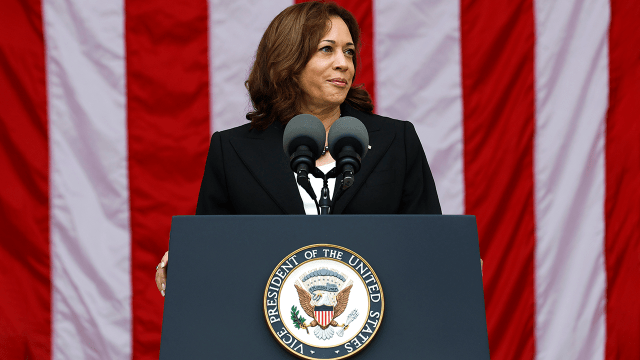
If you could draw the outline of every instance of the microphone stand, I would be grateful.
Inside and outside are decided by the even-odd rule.
[[[339,175],[337,166],[325,174],[315,166],[309,173],[316,178],[321,178],[323,181],[323,185],[321,192],[320,199],[316,201],[316,195],[311,186],[308,177],[303,177],[298,174],[298,182],[306,191],[314,201],[316,204],[318,215],[329,215],[337,201],[351,185],[353,181],[353,175],[351,175],[351,182],[349,185],[345,184],[345,179],[342,180],[342,184],[338,186],[337,193],[334,194],[334,199],[330,199],[328,184],[328,179],[335,178]]]
[[[337,174],[336,168],[333,168],[329,173],[325,174],[320,170],[316,166],[311,173],[314,177],[323,179],[323,186],[321,192],[320,198],[318,202],[318,215],[327,215],[331,214],[331,210],[333,203],[330,198],[330,194],[328,186],[328,178],[336,178]]]

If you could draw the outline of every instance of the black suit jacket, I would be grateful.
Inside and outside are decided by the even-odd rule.
[[[282,146],[283,127],[279,122],[275,122],[263,131],[251,130],[248,124],[224,131],[214,133],[212,137],[198,200],[196,215],[219,214],[305,214],[297,184]],[[361,112],[344,103],[341,109],[343,116],[352,116],[361,120],[368,130],[371,148],[362,161],[361,169],[355,176],[355,182],[337,201],[332,212],[338,214],[442,214],[433,178],[422,147],[414,127],[411,123]],[[338,177],[336,184],[341,183]]]

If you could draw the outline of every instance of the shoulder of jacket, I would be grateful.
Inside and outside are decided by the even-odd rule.
[[[259,132],[254,129],[251,129],[251,123],[247,123],[245,124],[228,129],[214,132],[212,135],[213,138],[218,138],[222,140],[227,140],[231,138],[245,138],[254,136]]]
[[[396,132],[400,131],[404,131],[407,121],[399,120],[376,114],[371,114],[360,111],[345,103],[342,108],[343,112],[343,115],[355,117],[363,122],[369,131],[384,129],[389,132],[393,128]]]
[[[404,134],[409,130],[414,128],[412,123],[408,121],[395,119],[393,118],[375,114],[365,114],[369,117],[364,121],[369,121],[375,124],[374,127],[382,129],[388,131],[393,131],[397,134]]]

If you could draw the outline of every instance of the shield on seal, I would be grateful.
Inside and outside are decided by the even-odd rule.
[[[329,306],[323,305],[325,306],[315,306],[314,309],[314,313],[316,321],[322,326],[324,327],[330,324],[333,318],[334,312],[334,308],[333,306]]]

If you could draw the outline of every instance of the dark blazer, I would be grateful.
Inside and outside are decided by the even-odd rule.
[[[305,214],[303,205],[293,171],[289,168],[289,160],[284,152],[282,143],[283,127],[279,122],[275,122],[263,131],[251,130],[249,124],[213,134],[206,163],[196,211],[196,215],[217,214]],[[361,120],[368,130],[371,148],[363,159],[361,169],[355,176],[355,182],[337,201],[332,212],[336,214],[442,214],[434,181],[422,147],[414,127],[411,123],[361,112],[344,103],[341,108],[342,116],[352,116]],[[340,176],[336,181],[336,188],[340,181]]]

